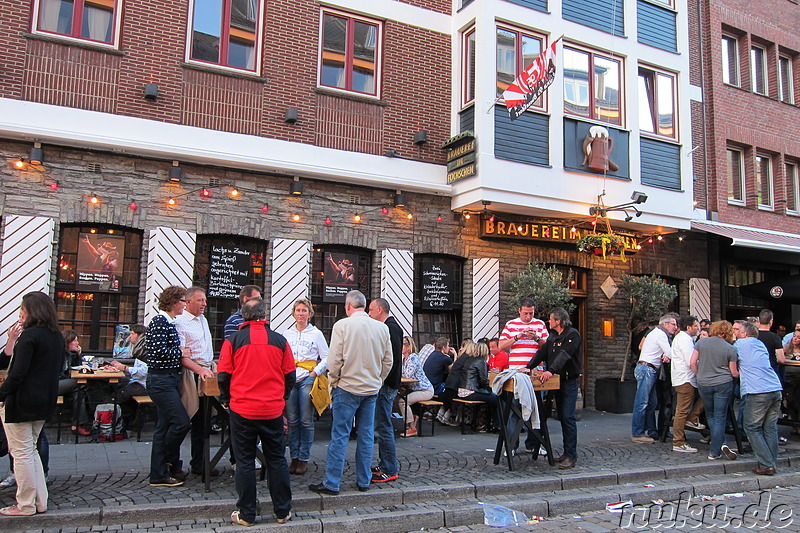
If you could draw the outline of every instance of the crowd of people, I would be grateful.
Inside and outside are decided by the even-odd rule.
[[[708,322],[689,315],[665,314],[651,330],[643,332],[639,356],[634,373],[637,383],[631,427],[631,438],[634,443],[652,444],[667,430],[668,418],[659,413],[669,404],[673,389],[676,398],[672,423],[673,452],[697,453],[698,449],[687,442],[685,429],[707,430],[700,417],[704,416],[709,430],[698,442],[709,445],[708,460],[717,460],[723,457],[734,461],[739,455],[727,444],[726,429],[735,423],[742,428],[759,464],[752,471],[759,475],[774,475],[777,467],[777,452],[779,441],[777,424],[784,402],[784,374],[782,364],[787,361],[787,353],[794,358],[795,347],[800,345],[800,323],[794,333],[782,338],[773,331],[773,312],[764,308],[754,322],[746,320]],[[729,418],[730,407],[735,398],[740,399],[737,413]],[[659,393],[659,385],[667,391],[666,395]],[[793,405],[792,398],[787,398],[787,406]]]

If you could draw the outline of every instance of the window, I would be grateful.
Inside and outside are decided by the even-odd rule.
[[[751,80],[753,92],[763,95],[767,95],[768,91],[767,81],[766,60],[766,50],[758,46],[753,46],[751,49]]]
[[[727,153],[727,175],[728,197],[729,202],[740,203],[744,203],[744,183],[743,160],[742,153],[740,150],[728,148]]]
[[[257,24],[261,7],[261,0],[194,0],[191,28],[191,44],[190,59],[207,63],[256,72],[260,24]]]
[[[672,138],[676,138],[675,102],[675,76],[671,74],[660,72],[640,66],[638,75],[639,93],[639,119],[641,131],[661,135]]]
[[[320,65],[320,85],[364,94],[377,96],[377,82],[380,30],[379,23],[331,12],[322,12],[322,39]]]
[[[496,93],[499,98],[508,87],[524,69],[531,65],[542,50],[543,38],[528,35],[512,29],[498,27],[496,48],[497,58],[496,87]],[[543,108],[543,100],[541,96],[532,106]]]
[[[794,94],[792,66],[792,62],[790,57],[781,55],[778,60],[778,71],[779,99],[782,101],[790,104],[794,104]]]
[[[449,338],[454,345],[460,341],[463,303],[463,260],[455,257],[430,254],[414,254],[414,338],[419,348],[433,338],[443,336]]]
[[[756,188],[758,199],[758,206],[761,208],[772,208],[773,204],[772,195],[772,172],[771,157],[764,155],[756,155],[755,160],[755,174]]]
[[[462,103],[465,105],[473,101],[475,97],[475,86],[476,74],[475,70],[476,54],[476,34],[474,28],[465,34],[464,33],[463,48],[463,92]]]
[[[39,0],[37,26],[38,31],[57,34],[100,43],[113,44],[115,40],[116,27],[119,11],[119,0]]]
[[[138,311],[142,233],[109,226],[99,226],[63,225],[59,241],[59,257],[55,289],[59,326],[63,329],[74,329],[80,336],[84,350],[112,352],[116,326],[122,324],[129,325],[138,323]]]
[[[739,71],[738,40],[735,37],[724,35],[722,37],[722,59],[723,81],[728,84],[736,86],[740,86]]]
[[[622,125],[621,94],[621,61],[592,52],[564,47],[564,111],[568,114],[596,120],[616,125]],[[588,76],[591,68],[592,76]]]
[[[371,295],[371,278],[372,252],[363,249],[343,246],[321,246],[313,249],[311,261],[311,281],[310,292],[315,314],[313,324],[324,333],[326,339],[330,339],[333,326],[339,319],[346,317],[344,301],[346,293],[350,290],[357,289],[367,296]]]
[[[785,174],[787,187],[786,190],[786,210],[789,212],[796,213],[800,212],[800,189],[798,181],[798,163],[790,162],[785,163],[785,164]]]

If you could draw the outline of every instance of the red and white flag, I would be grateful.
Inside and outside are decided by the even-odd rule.
[[[515,120],[539,98],[554,80],[556,69],[555,64],[557,39],[538,56],[531,65],[527,67],[503,93],[503,97],[511,119]]]

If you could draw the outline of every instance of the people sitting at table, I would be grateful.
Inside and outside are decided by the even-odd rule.
[[[81,406],[79,403],[81,398],[78,392],[78,384],[76,379],[70,377],[71,368],[82,366],[82,349],[79,341],[79,337],[76,331],[69,329],[62,332],[64,339],[66,352],[64,369],[59,379],[58,396],[66,396],[70,395],[72,404],[73,422],[71,428],[72,432],[83,436],[87,436],[91,434],[91,430],[86,427],[90,420],[92,415],[89,411],[87,405]]]
[[[453,363],[456,356],[455,350],[451,348],[448,338],[444,337],[438,337],[434,344],[435,349],[428,357],[423,366],[423,370],[434,389],[434,394],[440,394],[444,389],[444,384],[449,370]]]
[[[490,339],[488,344],[490,352],[488,363],[491,372],[500,372],[509,367],[509,355],[504,351],[499,349],[499,338],[495,337]]]
[[[121,381],[115,393],[115,402],[121,407],[122,415],[126,427],[136,427],[139,422],[137,409],[138,405],[132,398],[136,396],[146,396],[147,361],[147,356],[145,334],[145,328],[141,325],[132,325],[130,334],[131,354],[134,360],[132,365],[126,365],[118,361],[113,361],[108,364],[117,370],[126,373],[130,378]]]
[[[446,382],[445,389],[439,399],[444,403],[444,407],[451,415],[444,414],[444,424],[455,425],[452,413],[452,407],[453,399],[457,398],[469,401],[484,401],[489,405],[491,416],[491,428],[497,427],[496,417],[498,398],[491,390],[491,386],[489,381],[488,366],[489,349],[487,344],[483,343],[473,344],[454,364]]]
[[[407,394],[399,399],[400,408],[406,422],[406,430],[404,436],[409,437],[417,435],[417,426],[419,417],[413,406],[420,401],[430,400],[433,396],[433,387],[425,374],[419,359],[415,343],[411,336],[404,336],[402,350],[403,360],[402,376],[406,379],[417,380],[414,382],[406,384]]]

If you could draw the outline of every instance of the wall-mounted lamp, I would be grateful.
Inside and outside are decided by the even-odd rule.
[[[298,112],[297,108],[290,107],[285,110],[284,117],[284,121],[289,124],[295,124],[298,120]]]
[[[182,178],[182,170],[180,166],[178,161],[173,161],[172,167],[170,167],[169,176],[169,181],[175,183],[179,183]]]
[[[391,150],[386,150],[384,154],[385,157],[393,158],[398,156],[399,154],[396,150],[390,149]]]
[[[648,198],[648,195],[642,192],[638,191],[634,191],[631,196],[631,199],[634,204],[641,204],[646,202]]]
[[[394,195],[393,202],[394,207],[404,207],[407,203],[405,195],[400,191],[398,190],[396,194]]]
[[[150,82],[152,83],[146,83],[144,89],[144,99],[149,101],[153,101],[157,100],[158,96],[158,88],[157,84]]]
[[[290,194],[292,195],[299,196],[303,194],[303,184],[298,176],[295,176],[293,181],[290,187]]]
[[[421,130],[414,133],[414,144],[419,145],[425,144],[427,141],[427,131]]]
[[[29,160],[31,164],[41,165],[44,159],[42,147],[40,142],[35,142],[32,148],[31,148]]]

